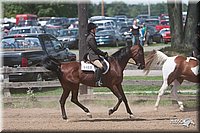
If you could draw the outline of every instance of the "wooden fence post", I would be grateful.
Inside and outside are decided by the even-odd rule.
[[[3,88],[3,93],[4,97],[11,97],[10,89],[6,87],[7,88]],[[3,82],[5,83],[9,83],[9,74],[7,73],[3,75],[5,76],[4,77]]]
[[[90,86],[86,86],[86,85],[81,84],[80,83],[79,88],[80,95],[85,94],[93,94],[93,91],[91,87]]]

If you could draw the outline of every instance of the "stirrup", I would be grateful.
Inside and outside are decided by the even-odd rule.
[[[102,80],[101,82],[100,80],[96,82],[96,86],[99,87],[101,87],[103,83],[102,84]]]

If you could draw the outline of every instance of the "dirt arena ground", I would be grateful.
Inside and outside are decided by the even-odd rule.
[[[100,105],[101,106],[93,105],[87,105],[91,112],[93,117],[89,119],[86,115],[82,110],[75,106],[71,106],[67,108],[68,121],[62,119],[60,109],[59,107],[51,108],[9,108],[3,109],[3,127],[4,131],[43,131],[41,132],[50,131],[83,131],[95,131],[93,132],[100,131],[129,131],[133,132],[140,131],[161,131],[159,132],[168,131],[183,131],[194,132],[199,131],[198,126],[198,109],[189,109],[184,112],[180,112],[176,106],[163,106],[159,108],[159,111],[154,111],[152,106],[148,105],[143,106],[139,105],[133,106],[131,105],[132,112],[134,113],[135,118],[129,120],[129,117],[125,110],[125,107],[122,103],[117,112],[110,116],[108,115],[108,111],[110,108]],[[194,121],[195,125],[191,125],[188,127],[184,127],[182,124],[172,120],[175,116],[179,121],[184,119],[189,118]]]

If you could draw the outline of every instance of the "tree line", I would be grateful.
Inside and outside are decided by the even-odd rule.
[[[52,3],[43,3],[45,4],[39,3],[20,3],[6,2],[4,3],[3,4],[3,16],[6,17],[15,17],[17,13],[18,14],[25,14],[23,13],[35,14],[40,17],[67,17],[69,18],[78,17],[78,4],[76,3],[62,3],[58,2]],[[123,2],[113,2],[109,4],[104,3],[104,12],[105,16],[125,15],[128,17],[133,18],[140,14],[148,14],[148,5],[143,4],[139,4],[135,5],[136,4],[129,5]],[[168,13],[167,7],[167,3],[158,3],[156,4],[150,4],[151,14],[153,16],[157,16],[163,13]],[[100,16],[101,14],[101,3],[97,4],[88,4],[88,17],[95,16]],[[183,11],[187,11],[187,5],[183,3]]]

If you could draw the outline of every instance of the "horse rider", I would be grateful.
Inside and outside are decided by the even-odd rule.
[[[93,23],[89,23],[87,26],[87,31],[86,44],[87,52],[85,56],[87,56],[87,58],[91,63],[97,67],[96,71],[95,72],[95,80],[96,84],[94,85],[99,86],[103,85],[102,84],[101,76],[103,71],[103,66],[101,62],[100,61],[100,56],[104,56],[102,57],[106,58],[108,57],[108,53],[106,52],[104,52],[97,48],[97,44],[95,39],[95,35],[97,26]]]

